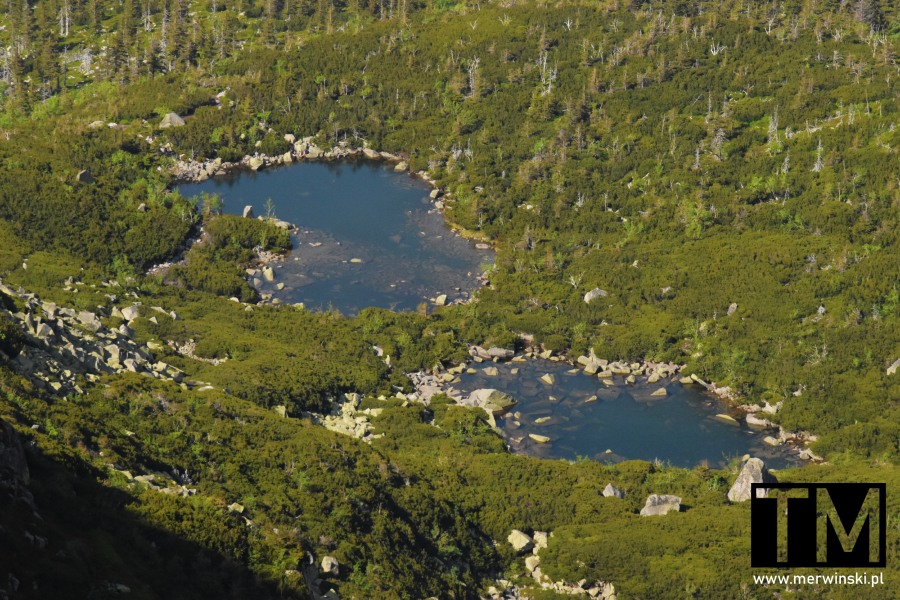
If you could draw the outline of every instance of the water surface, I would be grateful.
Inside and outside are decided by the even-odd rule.
[[[393,172],[391,164],[368,161],[344,161],[340,162],[306,162],[257,172],[239,171],[200,183],[181,185],[178,190],[187,197],[205,192],[218,194],[223,199],[225,213],[241,214],[245,205],[252,205],[256,215],[265,215],[267,198],[274,204],[274,216],[298,225],[299,233],[293,237],[294,250],[284,263],[275,266],[277,280],[271,284],[260,282],[259,289],[284,302],[302,302],[310,309],[336,309],[348,315],[372,305],[406,312],[445,293],[449,302],[466,298],[478,286],[477,277],[494,259],[492,251],[476,249],[473,243],[454,234],[429,200],[430,185],[406,174]],[[274,287],[280,282],[286,284],[283,291]]]
[[[589,376],[567,364],[541,360],[530,360],[524,363],[482,364],[473,366],[478,373],[461,376],[461,382],[454,386],[457,390],[468,392],[480,388],[496,388],[513,396],[518,402],[511,412],[497,419],[498,426],[514,451],[544,458],[576,459],[584,457],[610,463],[628,459],[659,460],[676,466],[690,468],[703,463],[713,468],[725,466],[730,459],[747,454],[761,458],[771,467],[777,468],[800,462],[786,447],[775,448],[764,443],[762,438],[774,431],[749,428],[744,422],[730,423],[717,418],[717,414],[728,413],[729,409],[715,397],[695,386],[685,386],[673,380],[663,380],[653,385],[640,381],[635,385],[627,385],[621,377],[614,378],[615,385],[609,387],[597,378]],[[551,443],[540,444],[528,437],[529,432],[550,437]],[[553,386],[542,382],[540,376],[551,373],[555,379]],[[669,394],[665,397],[655,397],[650,394],[664,386]],[[497,367],[498,376],[487,376],[483,370],[487,367]]]

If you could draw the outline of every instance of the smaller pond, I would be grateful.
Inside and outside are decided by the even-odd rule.
[[[241,214],[245,205],[251,205],[256,215],[265,215],[267,199],[272,199],[275,217],[298,225],[299,233],[293,236],[294,250],[283,263],[274,265],[277,278],[273,283],[260,282],[258,288],[285,303],[303,302],[309,309],[335,309],[350,315],[371,305],[406,312],[445,293],[449,302],[467,298],[478,286],[477,278],[494,260],[493,251],[477,249],[473,243],[454,234],[429,199],[430,185],[406,174],[394,172],[391,164],[368,161],[344,161],[340,162],[307,162],[258,172],[239,171],[203,182],[178,186],[181,195],[192,196],[204,192],[217,194],[223,199],[225,213]]]
[[[726,405],[701,389],[665,379],[653,385],[645,382],[629,386],[619,377],[611,387],[568,364],[542,360],[522,362],[471,364],[477,373],[460,375],[462,381],[453,387],[466,393],[481,388],[494,388],[512,395],[519,403],[507,414],[496,421],[513,451],[543,458],[564,459],[588,458],[608,463],[631,459],[658,460],[680,467],[690,468],[703,463],[713,468],[726,466],[731,458],[749,454],[763,459],[770,467],[781,468],[802,462],[788,448],[768,446],[762,439],[774,432],[750,428],[743,422],[727,422],[714,415],[730,412]],[[552,441],[544,444],[533,441],[527,434],[547,435]],[[555,382],[550,386],[539,379],[546,374],[552,374]],[[652,393],[664,386],[669,395],[655,398]],[[495,367],[499,375],[491,376],[484,373],[487,367]]]

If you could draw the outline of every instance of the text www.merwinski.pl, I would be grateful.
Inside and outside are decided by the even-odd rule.
[[[884,584],[884,576],[883,572],[869,574],[868,572],[849,574],[836,573],[827,575],[818,574],[814,575],[792,574],[779,574],[753,575],[754,583],[760,585],[855,585],[875,587]]]

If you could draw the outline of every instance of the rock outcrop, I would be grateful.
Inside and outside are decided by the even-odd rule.
[[[777,483],[777,478],[770,474],[762,460],[758,458],[750,458],[743,466],[741,471],[727,495],[730,502],[743,502],[751,498],[751,484],[756,483]],[[765,493],[760,496],[765,498]]]
[[[532,538],[517,530],[513,530],[510,535],[510,544],[514,535],[521,534],[525,538],[532,539],[531,554],[524,559],[526,575],[530,576],[542,590],[552,591],[559,594],[591,598],[593,600],[616,600],[616,592],[612,583],[603,581],[591,581],[584,579],[577,582],[555,581],[542,572],[539,552],[547,546],[549,536],[547,532],[535,531]],[[497,582],[503,590],[502,592],[493,586],[487,590],[491,599],[516,600],[527,597],[520,595],[518,587],[511,585],[507,580],[498,580]],[[527,553],[527,549],[517,550],[520,554]]]
[[[368,442],[383,436],[383,434],[372,435],[370,417],[377,417],[383,409],[379,408],[367,409],[360,411],[359,407],[361,399],[358,393],[346,393],[342,402],[333,401],[331,415],[322,415],[315,413],[304,412],[302,416],[332,431],[360,439]]]
[[[180,383],[184,374],[173,366],[157,361],[153,353],[148,347],[133,341],[133,330],[124,324],[115,329],[106,328],[99,312],[79,311],[50,302],[43,302],[35,295],[22,290],[14,290],[0,282],[0,290],[7,295],[18,297],[24,304],[24,311],[13,313],[0,308],[1,312],[17,321],[22,332],[29,341],[15,358],[9,361],[9,366],[41,388],[60,396],[85,391],[80,387],[84,382],[95,383],[101,374],[119,373],[128,371]],[[109,311],[125,317],[137,318],[137,306],[116,307]],[[172,315],[160,308],[161,314]]]

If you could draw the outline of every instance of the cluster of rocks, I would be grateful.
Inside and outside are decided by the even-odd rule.
[[[435,394],[444,394],[458,402],[472,406],[484,406],[488,400],[500,393],[495,390],[479,390],[475,397],[466,397],[452,387],[463,373],[476,371],[463,364],[444,369],[436,367],[432,373],[420,372],[407,374],[416,390],[409,397],[427,404]],[[592,351],[589,356],[579,356],[576,362],[587,374],[598,377],[608,385],[613,385],[613,376],[623,376],[628,383],[635,383],[638,377],[646,377],[648,383],[655,383],[669,378],[680,371],[680,365],[647,361],[638,363],[627,363],[597,358]],[[498,347],[484,348],[480,346],[473,346],[468,350],[473,362],[482,363],[489,361],[497,363],[506,361],[521,362],[538,358],[558,362],[565,360],[550,350],[529,349],[520,355],[516,355],[513,350]],[[555,381],[553,375],[547,374],[540,379],[547,385],[554,385]],[[490,376],[492,367],[487,367],[484,372]],[[498,412],[491,410],[495,417]],[[509,401],[504,401],[501,405],[506,405]]]
[[[267,222],[279,228],[291,231],[297,230],[297,226],[289,222],[268,216],[256,216],[251,205],[245,205],[242,214],[242,218],[255,218],[258,220]],[[276,260],[281,256],[273,253],[267,253],[259,248],[256,249],[261,262],[265,263],[267,257],[271,260]]]
[[[736,397],[733,390],[727,386],[718,386],[713,382],[706,382],[697,375],[692,373],[691,375],[682,377],[678,381],[683,385],[691,385],[696,384],[705,389],[709,392],[721,398],[732,402],[736,400]]]
[[[312,554],[307,553],[306,560],[300,561],[297,569],[289,569],[284,572],[286,578],[293,578],[302,579],[312,600],[339,600],[339,595],[335,590],[330,588],[322,577]],[[321,562],[321,570],[323,575],[338,575],[340,571],[340,565],[337,559],[326,555]]]
[[[541,560],[539,554],[540,550],[547,547],[548,539],[553,534],[536,530],[532,536],[514,528],[508,536],[507,540],[518,555],[527,555],[524,561],[527,575],[534,579],[537,584],[544,590],[551,590],[556,593],[577,596],[583,596],[596,600],[616,600],[615,588],[612,583],[601,581],[589,582],[586,578],[576,582],[554,581],[541,571]],[[497,582],[503,590],[493,586],[488,589],[488,598],[495,600],[512,600],[520,597],[518,587],[510,585],[508,581],[501,580]]]
[[[164,362],[155,360],[153,353],[149,348],[132,340],[135,331],[128,325],[144,311],[161,313],[170,318],[177,318],[176,314],[168,312],[160,307],[149,308],[134,304],[121,308],[115,307],[106,315],[102,315],[107,309],[100,307],[95,311],[77,310],[41,300],[34,294],[0,283],[0,292],[24,301],[24,312],[6,313],[19,323],[28,341],[22,350],[9,364],[18,372],[31,380],[39,387],[61,396],[74,392],[84,393],[79,384],[79,377],[88,382],[97,382],[100,374],[133,372],[178,383],[183,381],[183,373],[175,367]],[[105,327],[100,316],[111,316],[124,321],[117,329]],[[151,315],[148,319],[156,323],[157,316]]]
[[[179,343],[173,340],[169,340],[166,345],[174,352],[197,361],[204,362],[216,366],[227,361],[229,357],[215,358],[209,358],[200,356],[196,354],[196,341],[193,339],[189,339],[183,343]],[[159,351],[163,349],[163,345],[159,341],[152,340],[147,343],[148,348],[153,351]]]
[[[647,499],[644,506],[640,511],[640,516],[659,516],[664,515],[670,512],[680,512],[682,499],[679,496],[651,494]],[[614,485],[610,482],[600,493],[605,497],[610,497],[618,499],[624,499],[627,493]]]
[[[197,489],[188,487],[183,484],[173,480],[163,473],[153,473],[138,475],[133,475],[129,470],[120,470],[111,465],[109,467],[111,472],[121,475],[128,480],[130,485],[140,485],[167,495],[174,495],[184,497],[192,496],[197,494]]]
[[[343,396],[343,402],[333,402],[331,415],[323,415],[304,411],[303,416],[315,423],[323,426],[327,429],[368,442],[383,437],[383,434],[372,434],[370,418],[379,416],[384,409],[378,408],[373,408],[360,411],[361,396],[356,393],[348,393]],[[275,408],[283,416],[287,416],[285,406]]]
[[[817,462],[823,462],[824,458],[818,455],[807,446],[817,441],[818,437],[808,431],[789,431],[765,417],[765,415],[774,415],[778,413],[783,403],[779,402],[773,405],[768,402],[762,404],[745,404],[737,407],[745,413],[744,418],[749,427],[777,430],[777,434],[764,437],[763,442],[770,446],[776,447],[788,445],[799,448],[798,455],[802,460]]]
[[[592,350],[588,356],[579,356],[576,360],[576,364],[582,367],[586,374],[596,376],[602,380],[609,380],[616,376],[624,377],[627,383],[635,383],[638,377],[646,377],[648,383],[655,383],[673,376],[681,370],[683,366],[670,363],[659,363],[648,361],[630,363],[619,361],[611,361],[596,357]],[[547,356],[552,361],[553,355]],[[539,356],[544,357],[545,351]]]

